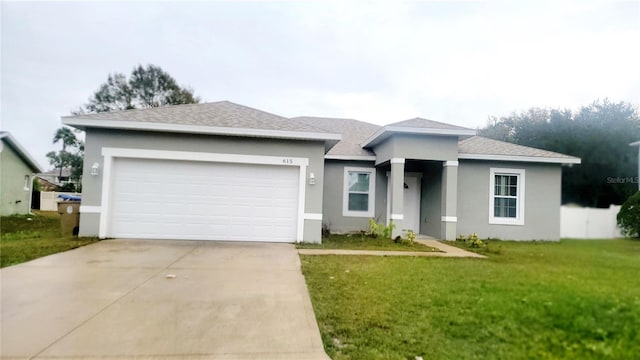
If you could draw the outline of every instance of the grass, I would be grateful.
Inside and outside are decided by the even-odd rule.
[[[4,267],[17,264],[48,255],[69,250],[98,241],[94,238],[70,236],[61,236],[59,215],[55,212],[40,212],[35,215],[17,215],[0,218],[0,267]]]
[[[413,359],[417,356],[432,359],[638,359],[640,347],[640,241],[618,239],[597,241],[564,240],[558,243],[542,243],[490,242],[487,259],[463,259],[408,257],[328,256],[301,256],[302,264],[326,351],[334,359]]]
[[[297,245],[298,248],[309,249],[338,249],[361,250],[377,250],[400,251],[438,251],[438,250],[428,246],[416,242],[410,243],[406,241],[395,242],[390,239],[386,239],[378,237],[376,238],[366,235],[360,234],[333,234],[327,237],[323,237],[321,244],[309,243],[302,243]]]

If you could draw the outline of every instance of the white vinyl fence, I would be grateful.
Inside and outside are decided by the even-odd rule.
[[[77,196],[81,195],[80,193],[68,192],[40,192],[40,210],[45,211],[57,211],[58,207],[57,203],[59,199],[58,200],[58,195],[64,194],[69,195],[73,195]]]
[[[602,239],[623,237],[617,225],[616,216],[622,206],[616,205],[611,205],[608,209],[565,206],[561,206],[561,238],[592,239]]]

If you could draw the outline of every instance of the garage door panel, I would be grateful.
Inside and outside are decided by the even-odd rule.
[[[110,216],[109,235],[115,237],[179,239],[266,241],[295,241],[298,211],[298,183],[299,169],[295,167],[237,164],[130,159],[116,159],[114,163],[112,200]]]

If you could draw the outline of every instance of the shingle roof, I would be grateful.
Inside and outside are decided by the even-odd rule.
[[[315,133],[334,133],[332,132],[299,122],[293,122],[284,117],[227,101],[217,102],[166,106],[157,108],[139,109],[69,116],[62,117],[67,121],[77,119],[117,121],[129,122],[200,126],[231,128],[238,128]]]
[[[207,103],[168,106],[162,107],[70,116],[63,117],[63,123],[80,128],[96,126],[130,129],[145,129],[159,131],[201,132],[239,136],[260,136],[320,140],[325,140],[325,149],[332,148],[328,151],[327,156],[358,158],[364,156],[376,156],[372,151],[361,146],[372,146],[395,133],[408,133],[456,136],[474,135],[476,130],[421,118],[415,118],[390,124],[384,127],[352,119],[316,117],[305,117],[287,118],[227,101]],[[459,153],[461,159],[486,159],[515,161],[513,157],[528,158],[522,161],[534,161],[564,163],[579,163],[580,159],[571,156],[544,150],[507,143],[478,136],[473,136],[459,141]]]
[[[290,120],[310,125],[329,131],[336,132],[342,134],[342,139],[326,154],[330,156],[376,156],[373,152],[367,149],[361,147],[362,142],[382,127],[381,126],[353,119],[313,117],[297,117]]]
[[[415,118],[398,122],[387,125],[387,126],[392,127],[402,127],[415,128],[436,129],[469,130],[468,128],[440,122],[421,118]]]
[[[459,154],[487,155],[508,156],[541,158],[550,158],[567,160],[569,162],[574,162],[579,161],[579,158],[559,153],[531,147],[523,146],[479,136],[473,136],[459,141]]]

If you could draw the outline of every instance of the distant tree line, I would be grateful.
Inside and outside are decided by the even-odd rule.
[[[629,146],[630,143],[640,140],[640,118],[637,105],[625,102],[613,102],[605,99],[596,101],[575,111],[564,109],[532,108],[528,110],[502,117],[491,117],[486,127],[479,130],[478,134],[490,138],[580,157],[583,162],[579,165],[562,167],[562,202],[594,207],[607,207],[611,204],[622,204],[626,199],[637,191],[638,148]]]

